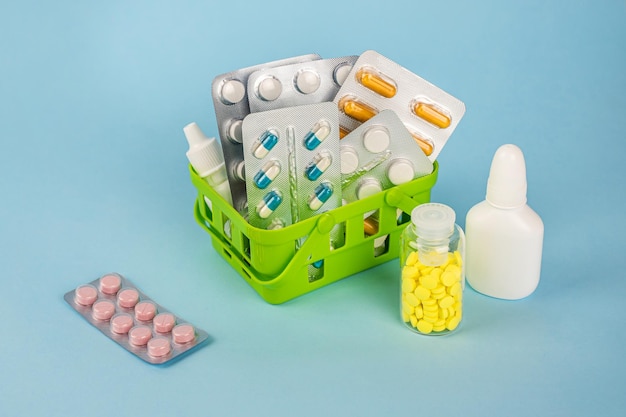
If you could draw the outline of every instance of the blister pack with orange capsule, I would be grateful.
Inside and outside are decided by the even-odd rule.
[[[431,161],[435,160],[465,113],[465,106],[463,102],[391,60],[371,49],[360,55],[336,96],[334,100],[340,110],[340,126],[342,138],[360,125],[384,110],[392,110],[398,115],[413,138]]]

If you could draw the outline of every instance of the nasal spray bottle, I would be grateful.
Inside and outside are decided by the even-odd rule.
[[[533,293],[539,283],[541,264],[544,227],[542,220],[527,204],[527,186],[525,160],[520,148],[511,144],[506,144],[497,149],[492,162],[487,187],[486,200],[472,207],[466,216],[466,277],[470,285],[479,292],[492,297],[511,300],[521,299]]]
[[[186,154],[189,161],[200,177],[204,179],[211,187],[231,205],[233,204],[232,197],[227,177],[223,153],[219,142],[214,138],[210,138],[206,137],[198,125],[194,121],[183,128],[184,133],[189,144],[189,149]]]

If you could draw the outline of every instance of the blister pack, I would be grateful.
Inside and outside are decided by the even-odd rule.
[[[103,334],[143,360],[152,364],[163,364],[202,345],[208,338],[208,333],[195,327],[150,299],[121,274],[110,273],[86,284],[81,285],[65,294],[64,298],[68,304]]]
[[[314,54],[305,55],[269,62],[233,71],[216,76],[212,83],[212,95],[219,135],[226,164],[228,179],[233,200],[233,206],[240,212],[244,211],[246,201],[241,128],[243,119],[250,113],[247,88],[248,78],[253,72],[261,69],[301,62],[305,62],[320,59],[320,55]]]
[[[389,59],[374,51],[369,50],[360,55],[353,68],[334,99],[340,111],[340,128],[345,132],[350,132],[362,123],[370,119],[384,109],[394,110],[413,137],[431,161],[435,160],[464,114],[466,106],[461,101]]]
[[[342,189],[343,199],[350,202],[362,199],[397,185],[403,184],[423,175],[431,174],[433,168],[433,164],[414,141],[411,134],[396,114],[390,110],[384,110],[379,113],[359,126],[341,140],[341,159]]]
[[[290,225],[341,205],[341,182],[338,125],[338,110],[332,101],[314,104],[285,108],[250,114],[243,121],[243,139],[248,201],[249,224],[264,229],[274,229]]]
[[[348,56],[339,58],[323,59],[262,69],[251,74],[248,79],[248,99],[251,112],[258,112],[288,107],[332,101],[352,68],[358,56]]]

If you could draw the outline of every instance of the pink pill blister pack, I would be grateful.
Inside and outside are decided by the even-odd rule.
[[[207,332],[197,328],[153,301],[133,285],[129,280],[117,273],[110,273],[86,284],[81,285],[65,294],[64,298],[68,304],[105,335],[146,362],[153,364],[164,364],[193,349],[201,346],[208,338]]]

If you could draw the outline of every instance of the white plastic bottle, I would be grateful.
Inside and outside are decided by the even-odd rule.
[[[215,138],[210,138],[206,137],[198,125],[194,121],[183,128],[183,130],[189,145],[189,149],[186,154],[188,159],[200,177],[204,179],[209,185],[231,205],[233,204],[231,192],[228,181],[225,165],[224,158],[220,144]]]
[[[525,160],[520,148],[511,144],[506,144],[497,149],[492,162],[487,187],[486,200],[472,207],[466,216],[466,277],[468,282],[476,291],[492,297],[511,300],[520,299],[532,294],[538,285],[540,277],[544,227],[542,220],[526,203],[527,187]]]

